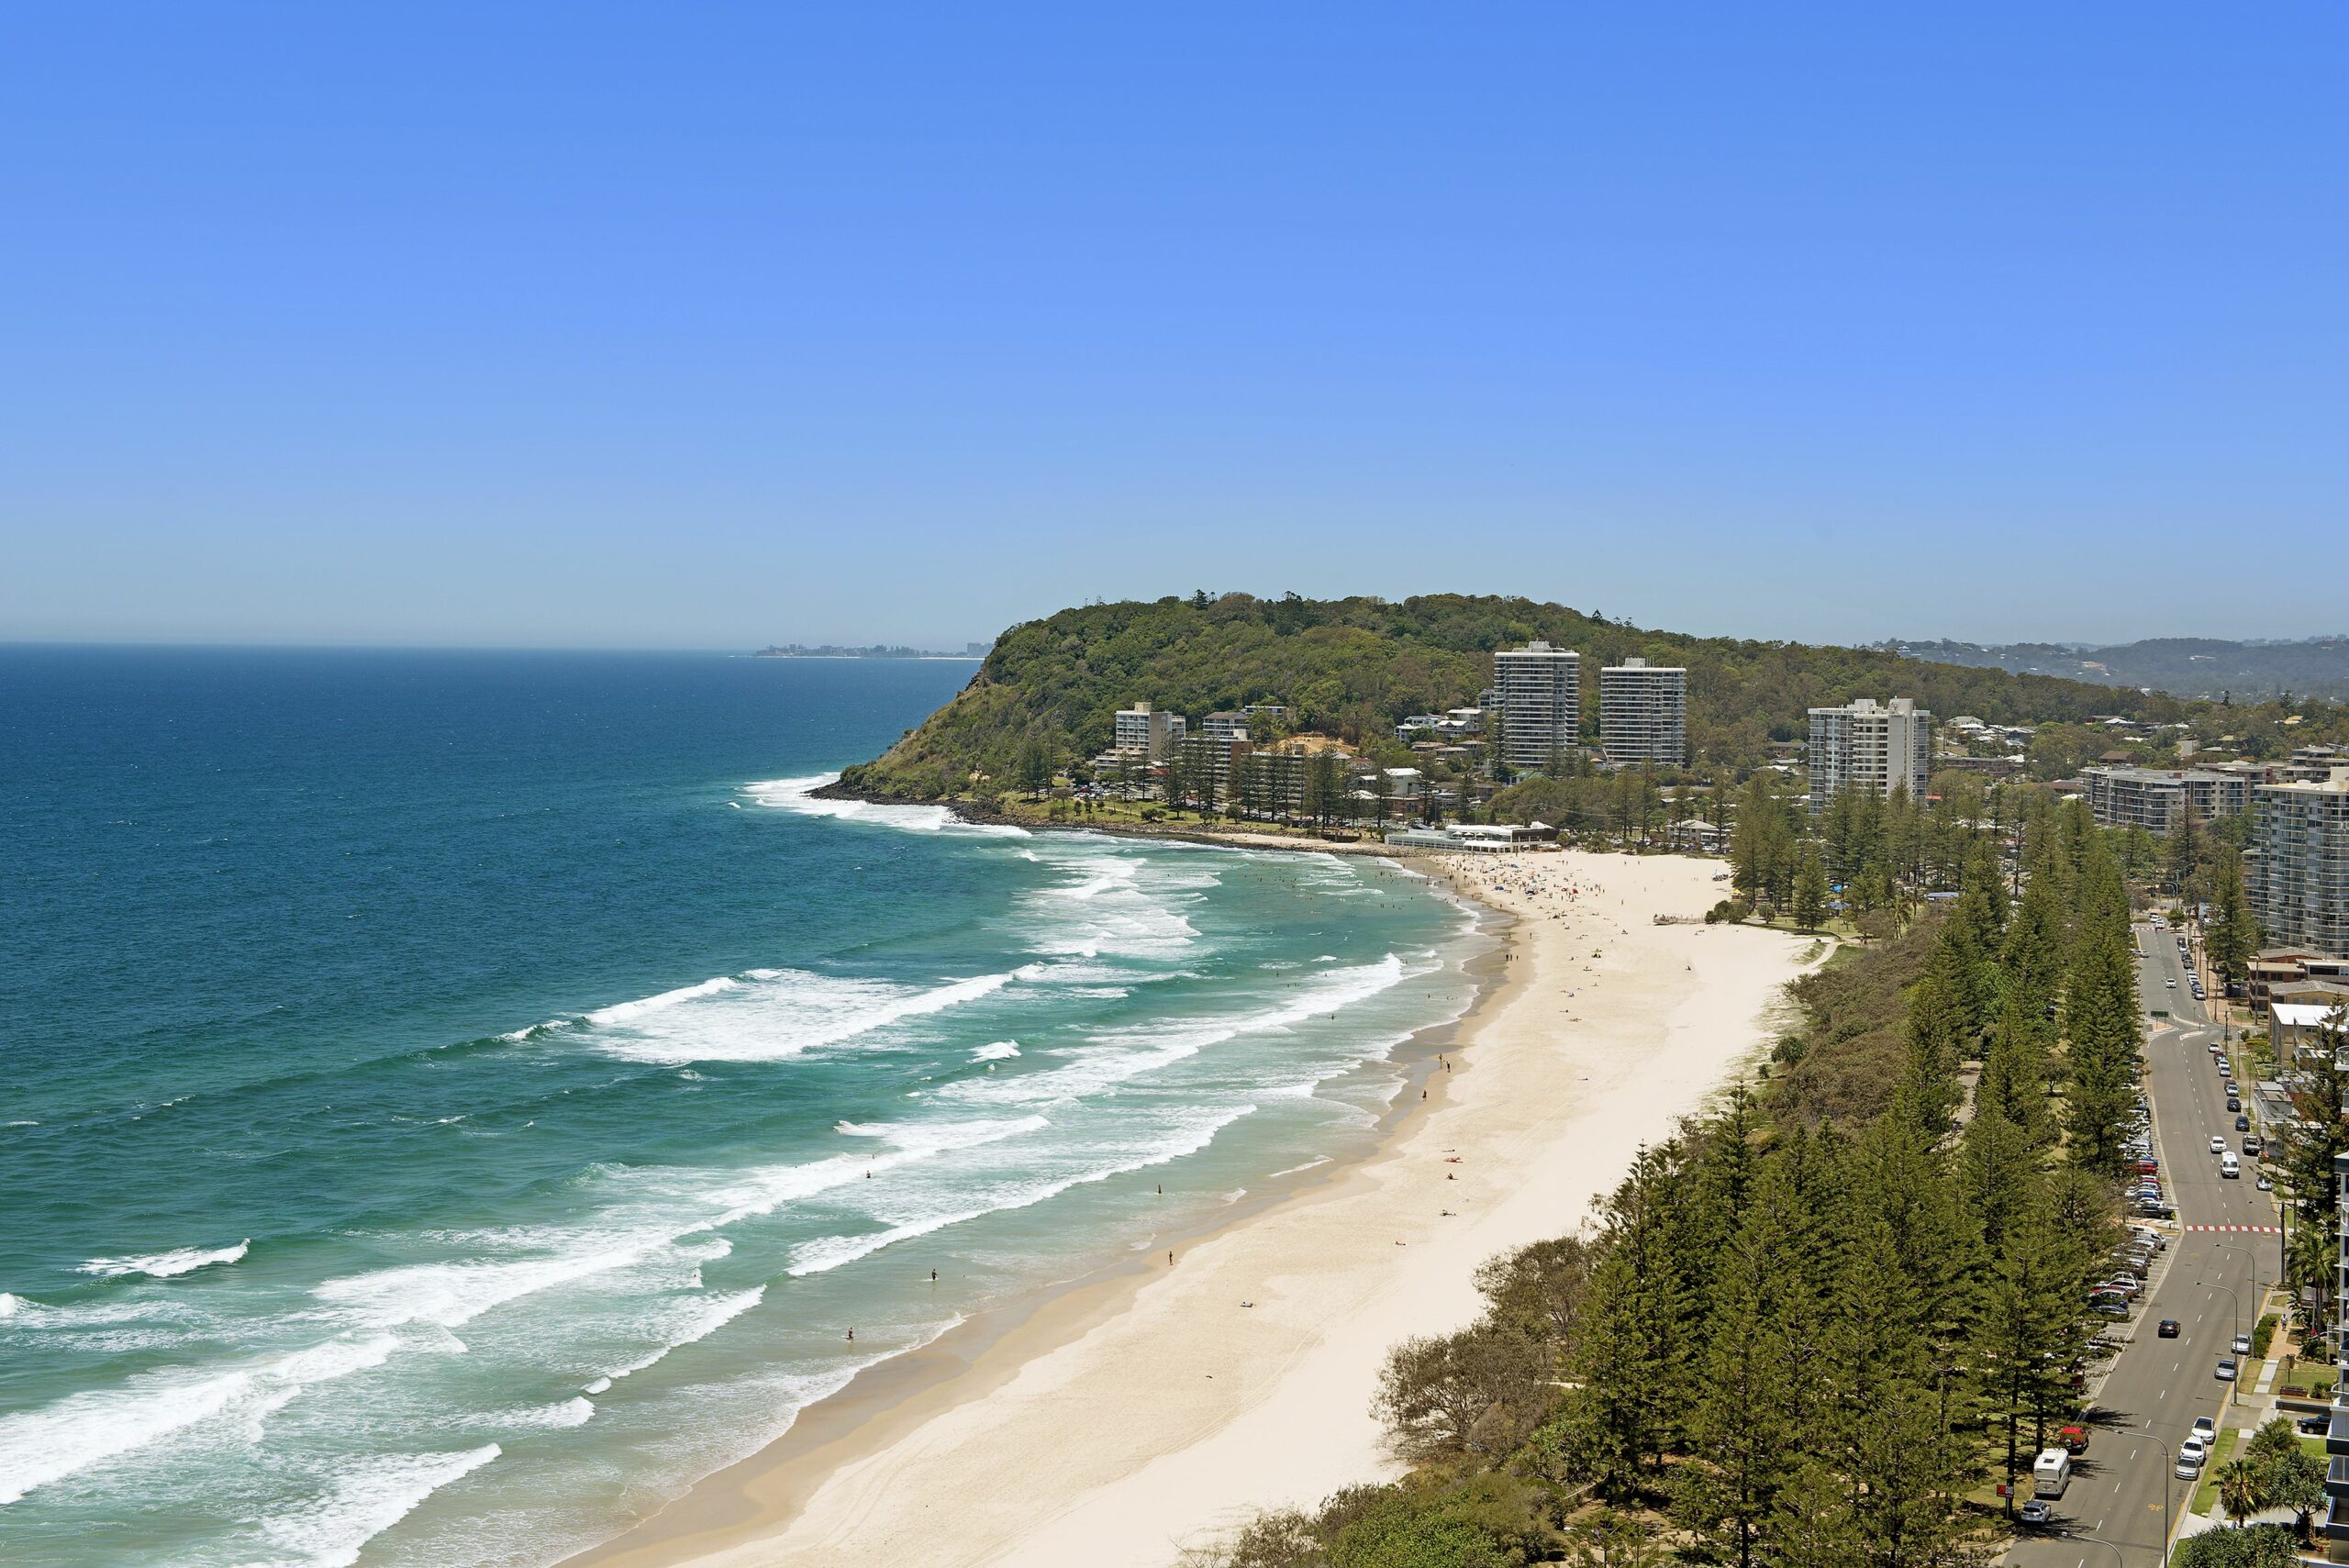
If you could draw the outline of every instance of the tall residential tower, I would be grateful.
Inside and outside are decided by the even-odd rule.
[[[1807,755],[1809,781],[1809,810],[1813,816],[1822,813],[1836,793],[1854,788],[1886,798],[1902,785],[1912,799],[1923,798],[1931,752],[1932,714],[1918,708],[1912,699],[1895,697],[1886,706],[1865,697],[1842,706],[1809,708],[1809,741]]]
[[[1579,654],[1537,639],[1522,649],[1494,653],[1495,686],[1502,714],[1501,760],[1513,770],[1546,770],[1577,744],[1580,708]]]
[[[1634,656],[1621,665],[1600,668],[1601,739],[1605,757],[1609,763],[1681,766],[1686,762],[1686,720],[1687,671],[1684,667],[1653,666]]]
[[[2304,947],[2332,956],[2349,956],[2349,767],[2335,767],[2326,780],[2262,784],[2252,790],[2253,830],[2244,861],[2247,900],[2268,944]]]

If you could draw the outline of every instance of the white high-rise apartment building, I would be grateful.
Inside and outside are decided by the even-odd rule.
[[[2268,945],[2307,948],[2333,956],[2349,956],[2349,767],[2335,767],[2325,781],[2262,784],[2253,791],[2254,828],[2245,862],[2247,900]]]
[[[1141,756],[1153,762],[1161,761],[1186,737],[1186,722],[1183,715],[1155,710],[1149,701],[1138,701],[1133,707],[1116,712],[1113,743],[1115,750]]]
[[[1495,652],[1495,690],[1502,713],[1501,760],[1512,769],[1545,770],[1577,743],[1580,710],[1579,654],[1537,639],[1522,649]]]
[[[1895,697],[1886,706],[1864,697],[1843,706],[1809,708],[1809,741],[1807,755],[1809,781],[1809,809],[1812,815],[1821,814],[1835,795],[1845,789],[1858,789],[1887,798],[1896,786],[1904,786],[1912,799],[1923,798],[1931,757],[1932,714],[1916,706],[1913,699]]]
[[[1684,667],[1651,666],[1642,658],[1631,657],[1621,665],[1600,668],[1601,739],[1604,756],[1611,763],[1683,765],[1686,760],[1687,671]]]

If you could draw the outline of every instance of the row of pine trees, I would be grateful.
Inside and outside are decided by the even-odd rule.
[[[1807,1127],[1743,1094],[1643,1157],[1603,1208],[1597,1265],[1572,1338],[1562,1437],[1597,1491],[1612,1503],[1666,1508],[1709,1562],[1922,1568],[1967,1557],[1985,1520],[1965,1502],[1989,1478],[2027,1483],[2032,1455],[2077,1408],[2074,1383],[2096,1336],[2087,1290],[2117,1235],[2115,1191],[2135,1101],[2140,1029],[2126,888],[2110,849],[2074,806],[2021,825],[2026,869],[2019,899],[1988,831],[1967,854],[1960,890],[1908,1001],[1905,1062],[1890,1108],[1865,1127]]]
[[[1543,1560],[1634,1568],[1681,1561],[1758,1568],[1932,1568],[1983,1561],[2000,1524],[1991,1484],[2029,1486],[2032,1459],[2080,1409],[2079,1380],[2099,1351],[2088,1293],[2119,1234],[2118,1202],[2142,1040],[2126,889],[2110,842],[2080,807],[2025,799],[2021,820],[1918,823],[1914,836],[1957,872],[1958,897],[1920,907],[1908,929],[1837,973],[1834,984],[1897,1020],[1894,1029],[1816,1043],[1803,1071],[1860,1078],[1897,1057],[1888,1091],[1811,1095],[1785,1073],[1741,1090],[1640,1157],[1585,1230],[1492,1261],[1478,1278],[1488,1309],[1464,1330],[1408,1340],[1391,1354],[1375,1406],[1415,1470],[1401,1483],[1346,1489],[1315,1510],[1270,1512],[1198,1560],[1234,1568],[1493,1568]],[[1898,855],[1898,809],[1876,812],[1841,840],[1843,875]],[[1820,985],[1804,983],[1805,1029],[1824,1036],[1844,1028]],[[2019,841],[2021,870],[1998,847]],[[1824,1116],[1820,1102],[1865,1108]]]

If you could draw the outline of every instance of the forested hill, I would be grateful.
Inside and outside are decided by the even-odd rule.
[[[1650,630],[1526,599],[1435,595],[1394,601],[1361,597],[1327,601],[1230,595],[1084,606],[1006,631],[965,690],[875,762],[847,771],[846,787],[928,800],[968,791],[974,773],[1007,781],[1024,742],[1039,740],[1055,758],[1090,757],[1111,743],[1115,712],[1139,699],[1192,717],[1261,702],[1290,706],[1297,727],[1355,740],[1385,734],[1404,715],[1473,705],[1490,680],[1491,652],[1539,638],[1582,653],[1586,730],[1595,734],[1598,668],[1633,655],[1689,669],[1688,738],[1693,766],[1736,768],[1760,760],[1769,740],[1801,736],[1809,706],[1864,696],[1911,695],[1943,718],[1965,712],[1995,723],[2078,719],[2099,713],[2167,719],[2181,710],[2173,698],[2048,677],[1911,661],[1889,651],[1702,638]]]
[[[2245,642],[2206,639],[2164,638],[2107,647],[2036,643],[1987,646],[1951,641],[1916,642],[1901,645],[1917,659],[2142,686],[2188,698],[2219,698],[2224,694],[2238,706],[2284,694],[2349,699],[2349,637],[2329,636],[2288,641]]]

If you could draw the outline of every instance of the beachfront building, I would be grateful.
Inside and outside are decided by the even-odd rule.
[[[2323,1442],[2328,1466],[2326,1480],[2327,1507],[2316,1535],[2329,1562],[2349,1562],[2349,1403],[2336,1400],[2331,1410]],[[2336,1282],[2349,1285],[2349,1153],[2335,1154],[2332,1164],[2339,1212]],[[2338,1291],[2336,1352],[2341,1379],[2335,1387],[2349,1387],[2349,1288]]]
[[[1501,712],[1501,760],[1513,770],[1546,770],[1575,748],[1577,741],[1580,712],[1579,654],[1537,639],[1521,649],[1495,652],[1495,691]]]
[[[1932,750],[1932,715],[1909,698],[1894,697],[1887,705],[1864,697],[1842,706],[1809,708],[1809,743],[1807,753],[1809,781],[1809,811],[1814,816],[1823,813],[1834,795],[1848,788],[1887,798],[1897,787],[1904,788],[1912,799],[1923,799]]]
[[[1669,824],[1666,829],[1667,848],[1691,853],[1725,853],[1731,840],[1730,830],[1700,817],[1689,817]]]
[[[2189,818],[2200,823],[2241,813],[2247,805],[2250,783],[2241,772],[2197,769],[2157,770],[2133,766],[2100,766],[2083,769],[2082,776],[2092,813],[2099,827],[2137,828],[2160,836],[2170,836]]]
[[[1186,722],[1182,715],[1154,709],[1149,701],[1139,701],[1131,707],[1116,712],[1112,743],[1115,750],[1152,762],[1163,761],[1186,735]]]
[[[1614,764],[1680,766],[1686,762],[1687,670],[1683,667],[1649,665],[1643,658],[1630,657],[1621,665],[1600,668],[1600,721],[1602,751],[1607,761]]]
[[[1200,732],[1207,740],[1225,742],[1248,740],[1251,733],[1249,717],[1244,712],[1226,711],[1208,715],[1201,720]]]
[[[2247,902],[2267,940],[2337,957],[2349,955],[2349,767],[2334,767],[2324,781],[2298,781],[2259,785],[2253,790],[2253,831],[2245,861]]]
[[[1176,742],[1173,754],[1180,759],[1183,789],[1186,798],[1210,808],[1230,803],[1234,798],[1233,784],[1240,759],[1252,750],[1244,736],[1237,739],[1204,735],[1186,736]]]
[[[1506,853],[1539,845],[1554,838],[1554,831],[1538,824],[1530,827],[1504,824],[1464,824],[1446,827],[1419,826],[1390,830],[1384,835],[1384,842],[1390,846],[1453,852]]]

